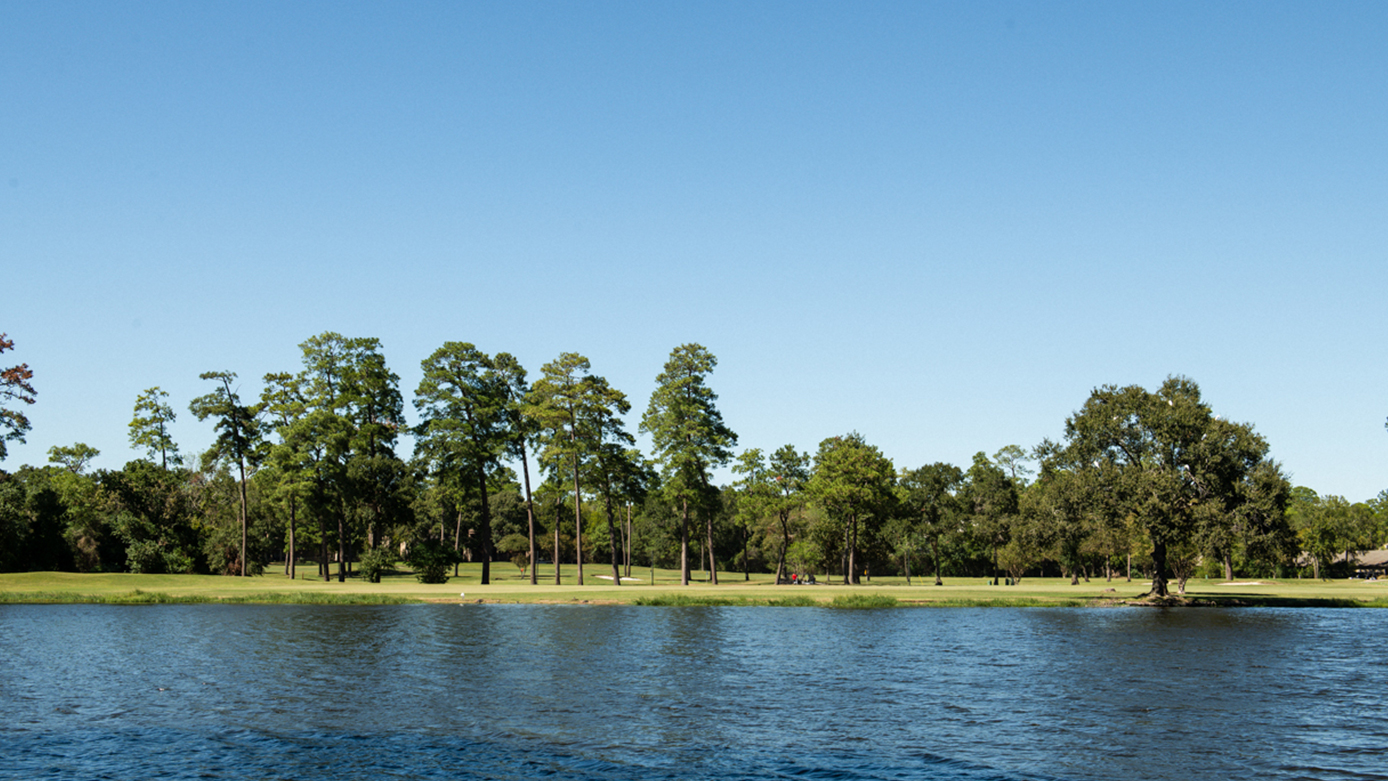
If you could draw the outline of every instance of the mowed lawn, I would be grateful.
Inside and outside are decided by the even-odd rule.
[[[816,585],[775,585],[770,574],[754,574],[747,581],[741,572],[720,572],[718,586],[706,582],[707,573],[696,572],[690,586],[680,586],[678,570],[639,568],[620,587],[612,584],[610,567],[584,565],[585,585],[579,586],[574,565],[563,566],[563,584],[555,586],[553,567],[542,566],[537,586],[510,563],[499,562],[492,565],[492,583],[480,585],[480,564],[466,564],[445,584],[421,584],[407,571],[387,576],[377,585],[352,576],[342,583],[302,577],[315,571],[299,569],[300,578],[292,580],[276,569],[249,578],[190,575],[83,574],[45,572],[0,574],[0,602],[113,602],[210,601],[307,603],[438,602],[476,602],[589,604],[679,600],[725,604],[810,603],[829,603],[849,595],[881,595],[908,606],[1063,606],[1106,605],[1134,598],[1148,590],[1147,581],[1095,580],[1074,585],[1062,578],[1029,578],[1014,586],[993,586],[981,578],[946,578],[944,586],[933,586],[931,578],[913,578],[910,586],[900,577],[878,577],[854,587],[823,581]],[[1187,584],[1186,597],[1206,603],[1257,606],[1388,606],[1388,581],[1334,580],[1248,580],[1229,582],[1194,579]]]

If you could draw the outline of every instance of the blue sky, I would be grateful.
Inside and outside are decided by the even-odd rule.
[[[1374,3],[253,3],[0,3],[0,326],[17,344],[4,363],[28,362],[39,393],[27,445],[13,445],[4,468],[45,461],[48,447],[87,441],[113,469],[134,456],[125,439],[136,395],[158,384],[181,414],[174,433],[187,453],[207,447],[214,433],[186,412],[204,370],[235,370],[252,398],[264,373],[297,369],[300,342],[324,330],[378,338],[409,402],[422,360],[446,340],[514,354],[533,372],[563,351],[580,352],[633,402],[633,428],[672,347],[697,340],[720,358],[711,382],[742,447],[814,449],[823,437],[857,430],[904,468],[940,460],[967,465],[973,453],[1060,437],[1064,421],[1098,384],[1158,386],[1171,373],[1195,378],[1218,414],[1255,425],[1298,484],[1361,501],[1388,487],[1383,300],[1388,286],[1388,6]]]

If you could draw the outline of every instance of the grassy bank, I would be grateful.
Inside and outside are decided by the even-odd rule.
[[[460,576],[440,585],[421,584],[408,572],[387,576],[377,585],[350,577],[344,582],[288,578],[277,572],[250,578],[186,575],[83,574],[46,572],[0,574],[0,603],[91,603],[124,604],[180,603],[291,604],[388,604],[438,602],[677,605],[752,605],[790,607],[813,606],[855,608],[898,606],[955,607],[973,606],[1032,607],[1117,605],[1133,599],[1147,590],[1147,583],[1097,580],[1073,586],[1065,579],[1034,578],[1015,586],[992,586],[982,579],[949,578],[939,588],[917,577],[908,587],[903,578],[875,578],[861,585],[776,586],[769,575],[756,575],[745,581],[741,573],[721,573],[717,587],[702,580],[680,587],[678,571],[660,570],[633,570],[634,581],[617,586],[599,576],[611,570],[585,565],[585,586],[576,586],[576,569],[565,566],[562,586],[553,585],[553,569],[542,569],[540,583],[534,586],[515,568],[493,565],[492,584],[480,585],[480,565],[464,565]],[[1388,607],[1388,582],[1289,580],[1222,582],[1211,579],[1188,582],[1186,597],[1198,604],[1225,606],[1344,607]]]

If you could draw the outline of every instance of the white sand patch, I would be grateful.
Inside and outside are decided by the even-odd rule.
[[[1266,583],[1255,581],[1247,581],[1243,582],[1225,582],[1214,585],[1229,586],[1257,586],[1270,585]]]

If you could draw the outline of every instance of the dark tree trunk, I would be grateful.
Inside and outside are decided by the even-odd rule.
[[[248,575],[247,560],[248,541],[247,522],[247,499],[244,456],[239,461],[240,483],[239,482],[241,534],[241,573],[243,577]]]
[[[345,583],[346,575],[346,543],[345,524],[346,512],[345,507],[340,507],[338,515],[338,554],[339,558],[338,565],[338,583]]]
[[[555,569],[554,581],[555,585],[561,585],[560,545],[561,545],[560,529],[562,508],[562,501],[557,504],[556,508],[554,532],[554,545],[553,558]]]
[[[575,526],[576,531],[575,535],[577,578],[577,585],[584,585],[581,534],[581,497],[579,491],[579,481],[577,453],[575,440],[575,448],[572,461],[573,471]]]
[[[320,545],[319,566],[320,574],[325,583],[331,580],[328,560],[328,555],[327,528],[320,511],[318,515],[320,534]]]
[[[1230,554],[1226,553],[1222,557],[1225,581],[1232,581],[1234,577],[1232,567],[1232,560]]]
[[[523,470],[528,525],[530,584],[537,585],[537,554],[536,531],[531,487],[528,469],[528,460],[523,443],[521,449],[521,458]]]
[[[710,583],[717,585],[716,555],[714,547],[712,523],[712,513],[705,509],[706,525],[706,548],[708,556],[708,560]]]
[[[459,557],[460,548],[462,513],[462,509],[458,508],[456,512],[455,531],[454,547],[455,555],[455,566],[454,577],[458,576],[460,563],[459,564],[460,556]]]
[[[485,585],[490,583],[490,564],[492,557],[491,525],[489,501],[484,467],[479,463],[476,474],[481,500],[481,509],[477,543],[480,549],[482,570],[480,584]]]
[[[934,563],[935,582],[934,585],[939,586],[943,585],[940,573],[940,559],[938,541],[938,536],[932,538],[932,551]]]
[[[685,496],[682,500],[681,525],[681,584],[685,586],[689,585],[690,577],[689,546],[688,521],[688,500]]]
[[[614,585],[621,586],[621,572],[618,551],[618,540],[617,525],[613,514],[610,490],[610,485],[606,485],[604,492],[605,511],[609,534],[609,544],[612,572]]]
[[[850,522],[851,537],[848,563],[851,582],[855,585],[860,584],[860,569],[857,555],[858,519],[854,516]]]
[[[291,580],[296,578],[296,538],[295,534],[296,518],[296,500],[291,493],[290,502],[289,537],[288,574]]]
[[[776,575],[776,584],[779,585],[785,582],[784,574],[785,566],[785,559],[789,542],[788,518],[783,515],[778,515],[781,524],[782,536],[782,540],[779,548]]]
[[[1153,564],[1153,571],[1152,586],[1147,595],[1151,596],[1164,597],[1169,596],[1168,584],[1167,551],[1165,541],[1154,541],[1152,554]]]
[[[743,534],[742,547],[744,571],[744,581],[750,581],[748,554],[748,546],[750,533],[745,525],[742,528]]]

